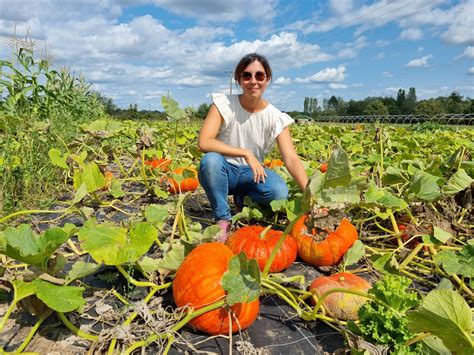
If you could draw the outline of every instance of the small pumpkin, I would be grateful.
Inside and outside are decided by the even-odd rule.
[[[228,246],[215,242],[201,244],[191,251],[178,269],[173,284],[173,295],[175,303],[179,308],[187,305],[196,309],[213,303],[225,297],[225,291],[222,286],[221,282],[223,274],[228,270],[229,261],[234,255]],[[189,324],[199,330],[212,335],[229,333],[229,314],[227,309],[221,308],[206,313],[192,319]],[[259,300],[257,299],[249,303],[240,303],[232,305],[229,309],[232,313],[232,333],[249,327],[257,318],[259,311]]]
[[[357,291],[367,292],[371,288],[371,284],[366,280],[356,275],[349,273],[337,273],[330,276],[325,276],[314,279],[310,286],[310,291],[318,297],[330,290],[336,288],[342,288]],[[358,310],[367,300],[367,298],[352,294],[340,292],[336,292],[329,295],[323,300],[323,304],[326,310],[332,315],[342,320],[354,320],[358,319]]]
[[[278,166],[284,166],[284,164],[282,160],[278,159],[266,159],[264,162],[264,166],[269,168],[272,169]]]
[[[166,183],[168,187],[168,192],[172,194],[182,193],[191,191],[195,191],[199,186],[198,175],[196,168],[190,166],[188,167],[181,167],[174,170],[171,173],[175,175],[183,175],[183,179],[179,182],[175,179],[171,177],[163,177],[160,182],[162,183]]]
[[[296,241],[298,249],[298,254],[301,259],[311,265],[316,266],[328,266],[337,265],[341,260],[343,256],[358,238],[358,234],[356,228],[352,225],[348,219],[344,218],[338,227],[334,232],[329,232],[326,237],[321,236],[317,233],[316,229],[312,229],[310,233],[306,224],[309,215],[303,215],[296,223],[291,232],[291,234]]]
[[[253,225],[243,227],[237,230],[228,237],[226,244],[232,251],[235,254],[242,252],[250,259],[256,259],[261,271],[263,271],[267,261],[275,246],[283,233],[282,231],[271,230],[269,225],[266,229],[262,226]],[[270,272],[279,272],[289,267],[295,261],[297,254],[297,245],[295,240],[289,234],[285,239],[282,245],[278,251],[269,269]]]
[[[159,159],[155,157],[151,160],[145,160],[145,165],[150,166],[161,171],[166,172],[170,170],[169,167],[172,161],[171,159],[163,158]]]
[[[106,191],[107,190],[111,187],[112,183],[113,178],[114,180],[114,175],[112,171],[106,170],[104,174],[105,182],[104,187],[103,185],[102,191]]]
[[[327,172],[328,164],[327,162],[323,162],[323,164],[322,162],[319,168],[322,173],[326,173]]]

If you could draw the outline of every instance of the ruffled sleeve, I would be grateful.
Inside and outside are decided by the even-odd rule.
[[[293,118],[291,118],[288,114],[281,112],[278,116],[275,121],[274,128],[272,134],[271,141],[274,141],[283,130],[288,126],[294,122]]]
[[[231,103],[229,98],[227,95],[220,93],[212,93],[212,99],[218,110],[224,119],[226,127],[232,121],[233,117],[235,114],[231,108]]]

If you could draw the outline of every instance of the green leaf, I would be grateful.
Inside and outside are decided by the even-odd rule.
[[[70,312],[75,310],[82,306],[86,303],[82,296],[85,288],[72,286],[63,286],[55,285],[40,279],[36,279],[32,282],[36,287],[36,296],[49,307],[54,310],[60,312]]]
[[[73,185],[76,190],[84,183],[86,184],[88,192],[93,192],[97,191],[101,189],[105,186],[106,182],[104,176],[96,163],[92,162],[90,163],[86,163],[81,170],[76,169],[74,172]]]
[[[411,200],[416,200],[416,199],[428,201],[432,201],[437,199],[441,196],[441,192],[439,184],[442,178],[418,170],[415,174],[411,181],[408,189],[407,198]]]
[[[243,252],[238,255],[234,255],[230,260],[228,269],[224,274],[222,278],[222,286],[227,292],[226,301],[228,305],[245,302],[251,302],[258,298],[260,293],[260,269],[255,259],[248,260]]]
[[[462,354],[471,355],[474,350],[474,341],[471,332],[473,331],[472,322],[472,314],[468,304],[457,292],[450,290],[433,290],[424,298],[422,304],[418,310],[407,313],[410,328],[416,332],[428,332],[440,338],[449,350],[458,354]]]
[[[159,229],[163,228],[167,218],[169,217],[169,213],[168,206],[166,205],[161,205],[151,204],[145,209],[144,214],[145,218],[150,222],[154,224]]]
[[[158,260],[157,264],[157,268],[162,269],[170,270],[172,271],[177,270],[183,261],[185,256],[185,246],[181,244],[176,244],[172,246],[172,249],[166,252],[162,259]]]
[[[393,253],[385,253],[383,254],[373,254],[370,259],[374,268],[378,271],[382,273],[399,274],[399,265]]]
[[[348,265],[349,266],[354,264],[358,262],[365,254],[365,247],[363,243],[359,240],[356,240],[354,243],[344,255],[342,263],[342,267],[344,271]]]
[[[365,202],[369,204],[373,204],[380,207],[390,208],[394,210],[402,210],[407,208],[408,204],[402,199],[395,196],[390,192],[384,189],[378,187],[374,184],[371,184],[365,194]]]
[[[446,272],[451,276],[455,274],[471,278],[474,278],[474,243],[470,243],[472,244],[465,245],[462,250],[458,253],[454,251],[448,250],[442,251],[435,255],[434,260],[436,264],[441,265]]]
[[[346,152],[339,146],[335,146],[332,151],[330,159],[329,159],[327,172],[325,174],[324,188],[332,187],[345,186],[351,183],[351,176],[349,162],[349,158]]]
[[[165,199],[169,196],[168,192],[165,191],[160,188],[161,187],[155,186],[153,189],[155,195],[159,198]]]
[[[84,251],[89,252],[97,263],[103,263],[107,265],[119,265],[134,262],[143,256],[149,249],[157,237],[157,229],[150,223],[146,222],[142,222],[132,225],[128,234],[126,228],[117,227],[109,223],[97,224],[90,219],[78,232],[78,236]]]
[[[14,297],[15,301],[17,301],[35,294],[36,290],[36,285],[30,282],[25,282],[21,280],[17,279],[12,280],[12,284],[14,288]]]
[[[125,196],[125,192],[122,189],[122,184],[119,180],[115,179],[113,179],[111,183],[110,189],[110,193],[113,197],[117,199]]]
[[[232,217],[232,222],[234,223],[242,219],[245,219],[249,221],[252,220],[259,220],[263,218],[263,214],[260,210],[256,208],[252,208],[245,206],[242,210],[242,211],[236,214]]]
[[[433,237],[443,243],[447,243],[453,236],[448,232],[447,232],[436,226],[433,226]]]
[[[32,231],[30,226],[26,224],[23,224],[16,228],[10,227],[4,230],[3,234],[6,242],[5,255],[28,264],[37,266],[43,270],[45,270],[48,258],[57,250],[57,248],[61,245],[69,238],[68,234],[60,228],[51,228],[45,231],[42,235],[38,236]]]
[[[62,155],[60,150],[53,148],[48,151],[48,153],[49,157],[54,166],[55,165],[64,169],[68,169],[68,166],[66,162],[68,157],[69,157],[69,154],[65,153],[66,154]]]
[[[171,98],[167,98],[166,96],[162,96],[162,105],[166,113],[170,118],[174,120],[178,120],[184,118],[186,114],[185,111],[179,108],[178,105],[177,101]]]
[[[406,182],[405,181],[405,180],[400,169],[396,168],[392,166],[388,166],[385,170],[385,173],[382,179],[384,186],[393,185]]]
[[[474,181],[466,172],[464,169],[459,169],[450,177],[448,181],[443,187],[443,192],[446,194],[454,194],[465,189],[471,185]]]
[[[87,186],[85,183],[82,183],[76,191],[72,203],[73,204],[80,202],[82,199],[88,195],[88,191]]]
[[[95,272],[99,269],[99,265],[98,265],[94,263],[89,263],[82,261],[76,261],[78,262],[74,263],[71,269],[68,273],[66,277],[66,282],[69,283],[74,280],[76,280],[84,277],[94,273]]]
[[[427,336],[429,337],[423,339],[422,342],[421,353],[424,355],[452,355],[451,351],[448,350],[444,344],[441,339],[435,336]]]

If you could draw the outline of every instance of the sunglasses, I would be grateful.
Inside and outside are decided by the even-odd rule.
[[[251,77],[255,77],[256,81],[260,81],[258,82],[264,81],[266,77],[266,73],[261,71],[257,71],[255,74],[249,73],[251,72],[244,71],[240,76],[243,81],[249,81],[253,78]]]

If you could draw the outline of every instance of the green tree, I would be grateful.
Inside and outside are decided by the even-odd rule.
[[[441,101],[437,99],[431,99],[427,100],[423,100],[418,103],[416,108],[415,110],[415,114],[425,115],[432,116],[445,113],[445,110]]]
[[[388,110],[381,100],[377,99],[368,103],[366,107],[363,112],[364,115],[388,115]]]

